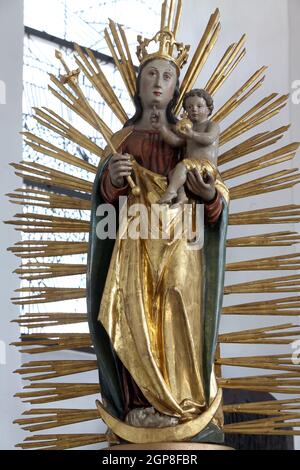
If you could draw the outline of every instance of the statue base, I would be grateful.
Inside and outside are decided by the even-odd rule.
[[[199,451],[206,450],[211,450],[215,451],[222,450],[220,451],[229,450],[234,450],[234,449],[223,445],[203,443],[185,442],[179,443],[173,442],[175,443],[169,442],[171,443],[161,443],[139,444],[133,444],[117,445],[109,447],[103,450],[117,451],[121,451],[126,450],[126,451],[147,450],[158,450],[162,451],[164,450],[168,451],[172,450],[183,450],[188,451],[195,450]]]

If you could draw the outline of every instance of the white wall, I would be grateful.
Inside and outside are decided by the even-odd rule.
[[[15,209],[8,201],[4,194],[17,188],[20,183],[14,175],[9,163],[13,161],[20,161],[22,154],[21,139],[18,133],[22,130],[22,55],[23,33],[23,0],[0,0],[0,126],[1,158],[0,185],[1,189],[0,202],[1,211],[0,234],[1,255],[0,272],[0,303],[1,307],[0,324],[0,336],[1,346],[5,351],[6,359],[0,356],[0,406],[1,410],[0,427],[0,449],[11,449],[19,441],[23,441],[23,433],[18,431],[12,423],[13,419],[20,417],[22,410],[22,406],[19,400],[12,397],[21,387],[21,382],[18,375],[11,373],[20,366],[21,361],[17,349],[8,345],[19,336],[18,328],[9,322],[18,316],[18,308],[12,306],[9,299],[13,292],[19,285],[18,278],[10,273],[16,268],[16,260],[10,253],[6,252],[7,247],[11,246],[18,240],[19,236],[11,227],[3,224],[4,220],[11,219]]]
[[[292,124],[291,131],[291,138],[296,141],[300,141],[300,64],[299,56],[300,44],[300,31],[299,27],[300,9],[300,4],[299,0],[289,0],[289,50],[290,54],[289,56],[290,60],[289,69],[291,83],[295,83],[297,86],[297,91],[296,89],[291,92],[295,94],[294,98],[297,100],[292,100],[291,107],[291,120]],[[299,202],[299,196],[300,192],[299,187],[294,189],[294,197],[295,203]],[[300,167],[300,151],[297,157],[297,166]]]
[[[300,79],[300,62],[299,58],[300,42],[300,31],[299,27],[300,11],[300,4],[299,0],[289,0],[288,4],[289,6],[289,38],[290,64],[289,74],[290,72],[290,83],[298,82],[297,86],[299,87]],[[300,96],[299,89],[298,87],[297,96],[297,102],[292,101],[290,109],[291,115],[291,120],[292,125],[290,134],[293,141],[300,141],[300,104],[299,100]],[[300,201],[300,187],[298,186],[293,189],[293,202],[298,205]],[[295,447],[300,450],[300,435],[295,438]],[[298,168],[300,167],[300,152],[298,152],[295,163]],[[300,231],[300,224],[297,224],[296,228],[299,233]]]
[[[247,2],[238,0],[189,0],[184,3],[184,15],[180,35],[180,40],[191,44],[193,54],[210,15],[217,7],[220,9],[222,30],[220,37],[211,56],[194,87],[203,87],[229,44],[238,41],[244,32],[247,36],[247,54],[232,75],[215,96],[216,110],[259,68],[264,65],[269,66],[265,85],[222,123],[223,130],[262,98],[274,92],[284,94],[292,92],[292,80],[300,79],[299,48],[299,32],[300,2],[296,0],[253,0]],[[231,212],[238,212],[299,202],[299,186],[294,189],[233,201],[231,205]],[[273,130],[292,121],[293,125],[285,138],[278,146],[300,140],[300,105],[294,105],[290,99],[287,107],[276,117],[243,136],[243,140],[263,130]],[[261,317],[227,317],[222,318],[221,331],[228,332],[290,322],[297,323],[298,319]],[[221,349],[223,357],[228,357],[291,352],[291,347],[227,345]],[[293,252],[297,248],[253,248],[249,249],[231,248],[227,254],[228,262],[264,257]],[[228,273],[226,277],[226,285],[252,280],[294,274],[294,272],[261,272],[244,272]],[[254,226],[229,227],[229,237],[295,229],[293,225],[287,226],[270,225],[266,227]],[[231,305],[240,303],[273,298],[275,294],[253,295],[236,295],[225,298],[224,305]],[[223,375],[231,377],[265,372],[248,369],[223,367]],[[254,173],[253,178],[283,169],[275,166],[270,169]],[[249,175],[230,182],[232,186],[250,180]],[[222,152],[242,141],[240,137],[222,148]],[[292,163],[285,164],[286,168],[299,166],[299,153],[297,159]],[[251,155],[238,160],[237,165],[251,159]],[[270,152],[269,148],[256,156],[260,156]]]

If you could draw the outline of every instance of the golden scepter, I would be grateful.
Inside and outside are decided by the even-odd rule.
[[[139,196],[140,194],[140,188],[136,185],[131,176],[126,176],[127,181],[132,191],[132,194],[135,196]],[[114,154],[118,153],[111,141],[109,137],[107,135],[105,131],[101,130],[103,136],[111,150]]]

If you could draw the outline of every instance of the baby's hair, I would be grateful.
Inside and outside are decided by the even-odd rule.
[[[210,112],[209,115],[211,115],[214,109],[214,102],[212,97],[206,90],[202,89],[194,89],[189,92],[185,94],[183,102],[183,107],[186,111],[186,102],[188,98],[197,96],[198,97],[203,98],[206,102],[208,108]]]

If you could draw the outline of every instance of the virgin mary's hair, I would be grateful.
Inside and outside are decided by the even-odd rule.
[[[125,123],[124,127],[128,127],[133,125],[141,119],[143,112],[143,108],[140,96],[139,97],[140,89],[141,73],[146,64],[150,63],[148,61],[139,67],[138,74],[136,84],[136,92],[133,99],[136,110],[134,116]],[[178,77],[173,97],[167,107],[166,112],[167,121],[171,124],[176,124],[178,121],[174,113],[174,110],[177,104],[179,98],[180,92],[179,85],[180,87],[179,81],[179,77]],[[169,63],[173,66],[172,62]]]
[[[211,115],[214,109],[214,102],[212,97],[206,90],[202,89],[194,89],[189,92],[185,94],[183,102],[183,107],[186,111],[186,102],[188,98],[197,96],[198,97],[203,98],[206,102],[208,108],[210,112],[209,115]]]

